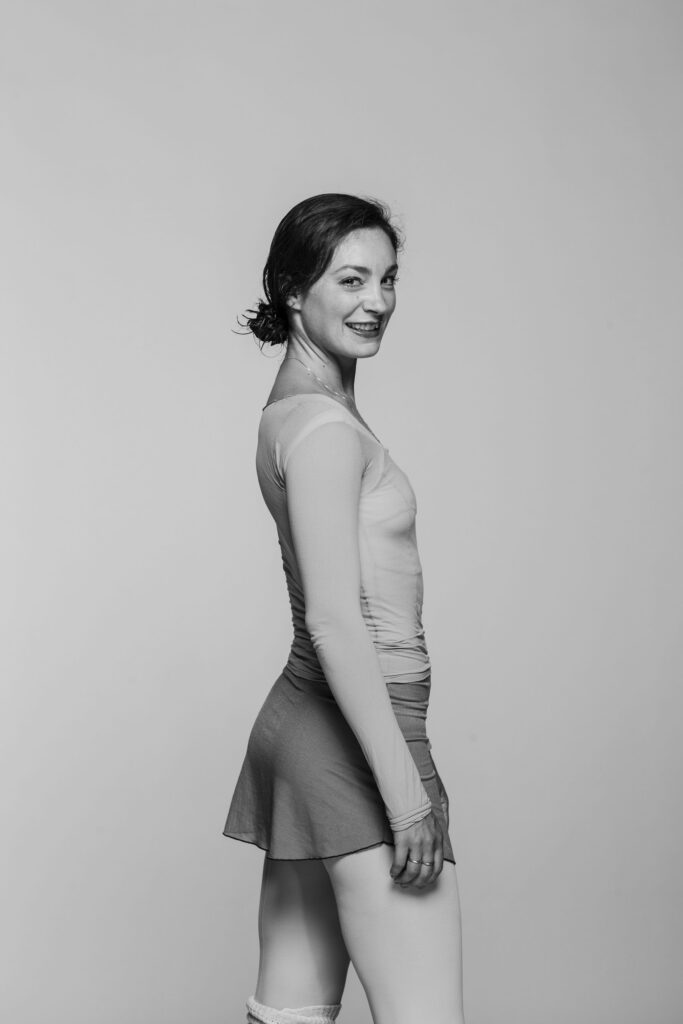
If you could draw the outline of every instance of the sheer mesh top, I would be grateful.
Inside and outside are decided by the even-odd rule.
[[[263,408],[258,435],[256,466],[260,490],[276,524],[292,614],[293,640],[283,674],[328,684],[361,745],[382,795],[392,830],[408,827],[429,813],[431,805],[393,711],[392,700],[402,701],[425,717],[430,683],[430,664],[422,621],[423,582],[416,535],[416,499],[410,481],[376,437],[336,398],[322,394],[300,394],[277,400]],[[360,478],[360,488],[335,489],[335,469]],[[356,611],[343,598],[350,585],[357,591]],[[306,602],[316,602],[313,612]]]

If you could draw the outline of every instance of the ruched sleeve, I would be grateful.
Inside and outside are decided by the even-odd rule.
[[[379,788],[390,826],[395,832],[406,828],[427,815],[432,807],[407,743],[396,720],[379,661],[362,614],[359,539],[359,506],[362,480],[366,465],[357,429],[331,412],[315,417],[294,433],[280,438],[276,458],[278,472],[284,482],[290,531],[304,595],[306,628],[333,696],[359,743]]]

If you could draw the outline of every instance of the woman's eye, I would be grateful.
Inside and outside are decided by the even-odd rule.
[[[354,281],[362,283],[360,277],[355,276],[344,279],[340,282],[343,285],[352,285]],[[399,279],[397,275],[389,275],[385,280],[389,282],[392,288]]]

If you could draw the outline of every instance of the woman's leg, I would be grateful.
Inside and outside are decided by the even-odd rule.
[[[422,1021],[432,1024],[463,1024],[461,925],[459,896],[454,863],[445,862],[441,873],[433,884],[420,889],[400,888],[389,876],[394,847],[383,844],[377,847],[323,860],[334,890],[343,937],[352,961],[366,993],[375,1024],[417,1024]]]
[[[277,1008],[341,1003],[349,965],[349,956],[341,931],[333,888],[322,860],[272,860],[264,857],[258,924],[260,951],[258,979],[254,996],[260,1003]]]

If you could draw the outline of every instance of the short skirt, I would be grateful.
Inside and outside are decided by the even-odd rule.
[[[264,849],[269,859],[323,859],[383,844],[394,845],[394,838],[377,784],[359,743],[326,683],[305,679],[283,672],[275,681],[254,721],[222,835],[250,843]],[[456,863],[447,826],[448,797],[433,760],[424,717],[407,714],[392,702],[395,714],[443,833],[444,860]]]

